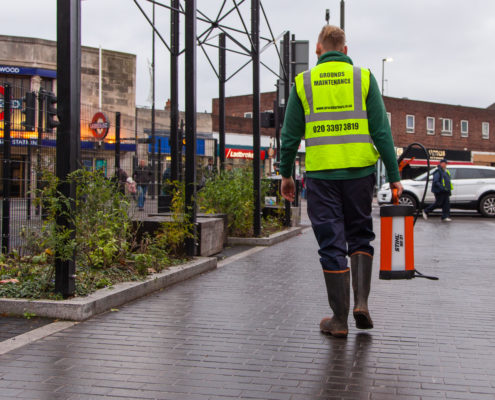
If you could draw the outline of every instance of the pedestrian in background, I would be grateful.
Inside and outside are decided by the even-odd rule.
[[[295,184],[291,175],[300,140],[304,137],[306,141],[306,188],[308,215],[319,246],[319,253],[327,290],[329,304],[334,314],[332,318],[324,318],[320,323],[320,331],[339,337],[347,337],[350,300],[350,270],[346,256],[350,257],[354,303],[353,313],[357,329],[369,329],[374,326],[367,307],[374,250],[370,243],[375,237],[373,230],[371,213],[376,171],[375,164],[380,155],[386,167],[391,188],[397,189],[399,197],[402,191],[393,140],[382,97],[375,79],[368,69],[353,66],[352,60],[348,57],[344,31],[336,26],[326,25],[319,35],[316,47],[318,61],[315,67],[296,76],[288,101],[282,133],[282,141],[280,171],[282,178],[281,192],[285,199],[292,202],[295,196]]]
[[[423,219],[428,220],[428,214],[437,208],[442,208],[442,221],[447,222],[451,222],[450,213],[450,198],[453,187],[451,180],[450,172],[447,169],[448,159],[442,159],[433,174],[432,191],[435,197],[435,202],[422,210]]]
[[[152,180],[152,172],[150,168],[146,164],[145,160],[140,160],[138,164],[138,168],[134,171],[134,179],[137,185],[138,203],[138,208],[140,211],[144,210],[144,205],[146,197],[147,189],[149,184]]]
[[[120,193],[125,194],[126,180],[127,182],[128,176],[126,172],[126,171],[119,167],[116,174],[118,189]]]

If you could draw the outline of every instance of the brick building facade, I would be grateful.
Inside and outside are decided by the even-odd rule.
[[[453,162],[467,162],[482,165],[495,165],[495,105],[487,108],[478,108],[421,101],[402,98],[383,97],[391,125],[394,141],[399,154],[405,147],[414,142],[419,142],[427,148],[434,163],[440,158],[447,157]],[[252,130],[251,120],[247,117],[252,110],[252,95],[226,97],[226,132],[233,132],[250,134]],[[276,92],[261,93],[261,103],[260,111],[272,110]],[[218,131],[218,99],[213,99],[212,107],[213,129]],[[262,133],[273,137],[276,130],[263,128]],[[417,161],[418,166],[422,163]]]
[[[251,118],[253,109],[252,108],[252,95],[244,95],[240,96],[234,96],[225,98],[226,131],[228,132],[244,134],[252,134],[252,122]],[[276,98],[276,92],[266,92],[260,94],[260,112],[273,111]],[[219,103],[218,98],[212,99],[212,119],[213,131],[218,132],[219,127],[218,117],[219,109]],[[273,137],[275,136],[275,128],[261,128],[261,135]]]
[[[462,152],[470,152],[470,161],[476,164],[487,165],[495,165],[495,109],[489,107],[485,109],[412,100],[388,97],[383,97],[388,114],[396,147],[405,147],[414,142],[419,142],[429,149],[449,151],[454,154],[458,154],[462,156]],[[433,156],[437,155],[441,156],[441,152],[434,152]],[[468,161],[463,159],[457,161]]]

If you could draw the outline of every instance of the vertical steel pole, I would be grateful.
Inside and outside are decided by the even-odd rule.
[[[152,177],[151,194],[151,198],[154,199],[156,188],[156,182],[155,159],[155,143],[156,139],[155,134],[155,3],[153,3],[152,8],[152,22],[153,26],[152,33],[152,94],[151,127],[151,138],[152,146],[151,157]]]
[[[74,214],[75,210],[76,185],[67,181],[67,176],[78,168],[80,157],[80,117],[81,37],[80,0],[57,0],[57,105],[60,124],[57,129],[56,166],[57,177],[60,179],[59,190],[63,195],[71,200],[70,210],[63,210],[57,215],[56,220],[57,225],[73,232],[71,239],[75,238],[75,228],[66,213]],[[75,294],[75,259],[63,260],[56,253],[55,268],[55,290],[65,297]]]
[[[260,6],[259,0],[251,0],[251,27],[252,49],[253,77],[253,155],[253,187],[254,203],[253,226],[253,231],[255,238],[261,235],[261,194],[260,161],[260,133],[261,129],[260,122],[260,68],[259,45],[259,28]]]
[[[27,160],[26,164],[27,176],[27,197],[26,201],[27,205],[27,219],[30,220],[31,218],[31,185],[32,184],[31,179],[31,169],[32,165],[31,161],[32,155],[31,138],[28,138]]]
[[[4,115],[3,160],[3,174],[2,178],[3,188],[2,217],[2,252],[5,254],[9,253],[10,249],[10,203],[12,178],[11,163],[11,104],[12,92],[10,84],[4,84]]]
[[[170,101],[171,105],[170,114],[170,136],[169,140],[171,156],[171,181],[179,181],[179,159],[182,155],[180,150],[181,148],[181,144],[178,139],[179,119],[178,90],[178,65],[179,43],[179,0],[172,0],[171,5],[171,40],[170,63]]]
[[[280,163],[280,135],[281,119],[279,101],[279,89],[280,87],[279,82],[277,79],[276,92],[276,99],[274,102],[274,118],[275,126],[276,148],[276,161]]]
[[[121,139],[120,135],[121,123],[121,114],[120,112],[116,112],[115,133],[115,173],[118,174],[118,170],[120,169],[120,149]]]
[[[341,0],[340,5],[340,28],[343,30],[345,30],[345,4],[344,0]]]
[[[157,141],[158,145],[158,153],[157,168],[158,172],[157,181],[157,196],[160,196],[161,194],[162,172],[161,174],[162,169],[161,164],[161,155],[162,139],[158,139]]]
[[[37,131],[38,135],[37,140],[37,148],[36,185],[37,191],[41,190],[42,169],[41,162],[42,161],[41,157],[43,130],[44,101],[45,98],[43,89],[40,89],[38,95],[38,122]],[[36,210],[36,215],[41,214],[42,209],[41,204]]]
[[[292,84],[292,80],[295,78],[296,74],[296,70],[295,49],[295,35],[293,34],[291,38],[290,51],[290,67],[291,65],[290,72],[291,70],[290,77],[291,77],[289,87],[291,88]],[[294,204],[297,208],[299,205],[299,196],[298,183],[296,179],[297,175],[296,174],[296,165],[294,162],[293,173],[294,174],[292,174],[296,184],[296,190]],[[297,156],[296,154],[296,158],[297,160]],[[289,213],[289,217],[290,219],[290,215]],[[290,225],[290,221],[289,219],[289,223]]]
[[[290,43],[290,32],[286,32],[284,36],[283,43],[283,58],[285,74],[284,79],[284,107],[286,110],[288,101],[290,88],[291,76],[291,62],[290,64],[291,57],[290,52],[291,48]],[[285,226],[291,226],[291,203],[285,199]]]
[[[226,68],[226,38],[225,33],[222,32],[219,36],[219,140],[220,146],[219,150],[220,162],[220,167],[223,172],[225,165],[225,90]]]
[[[196,248],[196,147],[196,0],[186,0],[185,19],[185,46],[186,50],[185,55],[185,89],[186,147],[185,193],[185,213],[189,216],[189,220],[193,225],[192,231],[193,237],[186,239],[186,251],[188,256],[194,256]]]

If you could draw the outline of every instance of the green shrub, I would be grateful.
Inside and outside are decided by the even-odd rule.
[[[227,214],[228,218],[229,234],[235,236],[249,236],[253,234],[252,228],[253,222],[254,203],[253,186],[253,175],[251,169],[235,169],[231,171],[223,171],[218,175],[206,181],[205,186],[198,192],[198,203],[202,212],[209,213],[222,213]],[[268,191],[268,183],[261,181],[261,198],[263,199]]]

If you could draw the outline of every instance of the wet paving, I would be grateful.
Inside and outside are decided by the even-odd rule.
[[[418,222],[415,229],[416,266],[422,273],[439,276],[440,280],[383,281],[378,279],[379,239],[374,243],[377,250],[370,302],[375,328],[369,331],[358,331],[351,322],[348,339],[336,339],[319,333],[318,324],[323,316],[330,314],[313,234],[308,230],[296,237],[236,261],[222,268],[178,284],[120,308],[118,312],[103,314],[39,341],[0,356],[0,399],[224,399],[456,399],[495,399],[495,314],[493,310],[495,275],[495,220],[459,216],[450,223],[442,223],[438,217]],[[379,235],[379,219],[375,217],[376,230]]]
[[[0,342],[28,332],[46,325],[53,322],[53,319],[34,317],[28,315],[27,317],[17,317],[4,315],[0,315]]]

